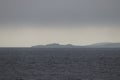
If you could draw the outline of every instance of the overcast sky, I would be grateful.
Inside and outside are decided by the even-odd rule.
[[[120,34],[120,24],[119,26],[120,20],[120,0],[0,0],[0,46],[29,46],[39,44],[45,44],[55,42],[66,44],[66,43],[77,44],[87,44],[99,42],[120,42],[120,38],[118,34]],[[102,36],[100,37],[98,39],[98,36]],[[15,31],[18,30],[18,32]]]
[[[120,5],[120,0],[0,0],[0,21],[3,22],[11,22],[15,23],[15,22],[19,23],[23,22],[24,23],[42,23],[46,24],[47,23],[51,23],[55,24],[56,23],[61,24],[77,23],[81,23],[86,22],[84,23],[94,22],[92,23],[99,22],[107,22],[105,23],[112,22],[116,22],[120,21]]]

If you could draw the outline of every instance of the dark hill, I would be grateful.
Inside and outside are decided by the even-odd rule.
[[[98,43],[90,45],[82,46],[78,46],[70,44],[64,45],[59,44],[55,43],[51,44],[43,45],[41,45],[32,46],[32,48],[120,48],[120,43]]]

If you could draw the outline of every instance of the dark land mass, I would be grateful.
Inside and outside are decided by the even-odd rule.
[[[70,44],[64,45],[63,45],[56,43],[44,45],[36,45],[31,47],[34,48],[120,48],[120,43],[112,43],[106,42],[108,43],[98,43],[90,45],[82,46],[81,46],[77,45],[79,46]]]
[[[0,48],[0,80],[120,80],[120,48],[72,48],[64,48],[60,49],[56,48],[43,48],[45,49],[37,48]]]

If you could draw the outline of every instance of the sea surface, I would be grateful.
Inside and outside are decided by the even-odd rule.
[[[74,49],[70,48],[62,49],[48,49],[30,48],[0,48],[0,80],[120,80],[120,48],[112,49],[114,48],[105,48],[107,49],[99,48],[79,48]]]

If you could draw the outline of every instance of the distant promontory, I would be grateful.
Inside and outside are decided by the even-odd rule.
[[[69,44],[64,45],[56,43],[51,43],[53,44],[41,45],[36,45],[31,47],[34,48],[120,48],[120,43],[98,43],[84,46],[80,46]]]

